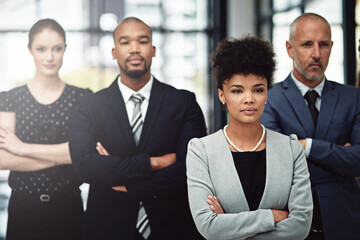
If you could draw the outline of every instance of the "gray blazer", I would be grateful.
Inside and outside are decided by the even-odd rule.
[[[208,136],[199,139],[194,137],[189,143],[187,157],[187,169],[189,202],[192,215],[198,230],[207,239],[255,239],[274,240],[284,239],[288,240],[295,239],[303,239],[308,235],[311,223],[313,206],[307,164],[302,145],[297,140],[295,135],[286,136],[270,130],[266,129],[266,180],[264,192],[258,210],[250,211],[233,160],[231,152],[222,130]],[[208,195],[213,195],[218,198],[226,214],[218,214],[213,213],[206,201]],[[288,210],[289,214],[287,219],[275,224],[271,209]]]

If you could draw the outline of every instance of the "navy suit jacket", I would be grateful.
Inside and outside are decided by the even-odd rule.
[[[136,144],[131,129],[123,99],[116,80],[109,87],[94,94],[86,95],[80,99],[71,119],[71,131],[69,143],[71,157],[76,171],[82,180],[90,185],[87,209],[84,217],[83,230],[83,239],[134,239],[139,206],[139,202],[142,201],[147,213],[150,223],[152,239],[202,239],[196,229],[191,216],[187,200],[186,172],[185,161],[188,141],[195,137],[201,137],[206,135],[205,121],[201,110],[196,101],[194,94],[184,90],[178,90],[154,79],[147,112],[138,146]],[[162,156],[168,153],[176,153],[176,163],[158,171],[151,171],[149,156]],[[94,147],[99,140],[108,151],[111,156],[100,156]],[[121,192],[113,191],[111,186],[125,185],[128,192]]]
[[[304,98],[292,79],[290,74],[284,81],[276,84],[269,90],[267,103],[261,121],[266,127],[287,135],[294,133],[300,139],[313,138],[308,164],[312,186],[312,190],[317,192],[322,218],[325,239],[360,239],[360,190],[355,180],[355,176],[360,176],[360,89],[326,80],[321,98],[321,105],[317,125],[315,126]],[[347,143],[351,143],[351,146],[343,146]]]

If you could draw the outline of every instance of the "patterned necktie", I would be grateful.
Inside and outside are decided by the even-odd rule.
[[[139,93],[135,93],[131,96],[130,101],[131,99],[134,103],[134,109],[132,118],[131,125],[132,130],[136,144],[138,145],[142,129],[143,121],[142,119],[141,104],[144,99],[144,97]]]
[[[149,221],[146,214],[145,209],[142,204],[142,202],[140,202],[140,206],[139,210],[137,223],[136,227],[139,233],[142,235],[144,239],[148,239],[149,236],[151,232]]]
[[[141,104],[144,99],[144,95],[143,97],[140,93],[135,93],[131,96],[130,101],[131,99],[134,103],[134,109],[131,123],[132,133],[133,131],[135,141],[138,146],[143,124],[141,108]],[[138,218],[136,227],[140,234],[146,239],[149,237],[151,231],[150,228],[149,221],[146,214],[145,209],[142,204],[142,202],[140,202],[139,210],[138,214]]]
[[[315,103],[317,98],[319,97],[318,93],[314,90],[309,90],[304,96],[308,103],[308,106],[315,125],[316,127],[319,112],[317,108],[316,107]]]

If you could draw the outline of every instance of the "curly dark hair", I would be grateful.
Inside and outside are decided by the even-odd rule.
[[[239,39],[223,39],[218,45],[216,50],[211,59],[213,64],[213,73],[216,79],[217,88],[222,90],[224,82],[229,79],[235,74],[247,75],[252,74],[264,77],[267,81],[268,88],[272,87],[273,76],[276,66],[275,54],[272,45],[261,37],[249,35]]]

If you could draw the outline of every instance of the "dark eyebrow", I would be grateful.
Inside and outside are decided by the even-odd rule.
[[[129,38],[128,36],[123,36],[119,37],[118,41],[125,40]]]
[[[230,88],[234,87],[243,88],[243,86],[242,85],[234,84],[235,85],[231,85]],[[260,84],[255,84],[254,87],[265,86],[263,83],[258,83]]]
[[[140,35],[139,38],[145,38],[149,40],[151,38],[147,35]]]
[[[231,85],[230,88],[235,87],[243,88],[243,86],[242,85],[234,84],[235,85]]]
[[[141,39],[146,38],[148,40],[150,40],[150,37],[147,35],[141,35],[137,38]],[[119,37],[118,41],[125,40],[129,39],[129,36],[123,36]]]
[[[299,41],[300,44],[311,44],[314,42],[310,40],[305,40],[303,41]]]

